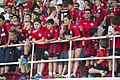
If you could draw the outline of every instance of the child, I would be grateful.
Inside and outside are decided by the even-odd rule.
[[[120,25],[119,27],[120,23],[120,18],[116,16],[115,15],[112,19],[111,25],[114,29],[114,32],[111,34],[115,35],[119,35],[120,33]],[[119,45],[120,41],[120,38],[118,37],[116,38],[115,39],[115,55],[120,56],[120,43]],[[110,78],[112,75],[112,60],[109,60],[109,74],[108,72]],[[113,55],[113,48],[112,50],[113,46],[113,41],[110,45],[112,45],[111,48],[110,52],[109,53],[110,56]],[[116,77],[117,67],[117,60],[115,60],[115,67],[114,68],[115,70],[114,73]]]
[[[100,74],[101,77],[106,76],[104,75],[108,72],[106,72],[106,67],[107,61],[104,59],[100,59],[96,60],[96,62],[94,64],[94,68],[90,68],[89,70],[89,74]],[[100,42],[100,49],[96,56],[97,57],[106,57],[107,55],[107,54],[106,50],[105,50],[107,46],[107,42],[106,39],[101,39]],[[97,77],[98,77],[98,76],[97,75]]]
[[[24,39],[23,43],[26,45],[24,45],[24,49],[23,53],[20,58],[20,64],[21,72],[22,74],[26,73],[25,65],[28,61],[27,58],[28,58],[31,53],[32,55],[32,50],[31,43],[30,43],[32,39],[32,33],[33,29],[32,24],[30,21],[26,21],[28,22],[25,22],[24,28],[22,30],[20,29],[16,30],[18,29],[15,30],[21,33],[23,35]],[[23,75],[19,80],[22,80],[20,79],[25,77]]]
[[[95,51],[96,53],[95,49],[96,45],[96,40],[87,40],[85,41],[87,46],[87,47],[86,51],[84,55],[84,57],[91,57],[95,56]],[[92,68],[94,63],[94,61],[92,60],[86,60],[85,66],[84,69],[84,76],[87,77],[88,77],[88,72],[89,68]],[[95,37],[97,34],[97,29],[95,28],[90,28],[89,32],[90,36],[91,37]]]
[[[8,44],[5,45],[6,48],[7,46],[6,50],[5,61],[6,62],[17,62],[18,56],[17,54],[21,54],[19,53],[19,49],[20,47],[7,47],[8,46],[6,45],[20,44],[22,43],[22,39],[21,39],[17,36],[17,32],[14,30],[10,30],[9,33]],[[8,73],[10,66],[13,66],[11,65],[6,65],[5,68],[5,73]]]
[[[44,45],[45,39],[45,28],[41,26],[41,20],[38,18],[36,18],[33,23],[34,23],[34,28],[35,28],[32,33],[32,42],[36,45],[35,50],[36,56],[36,60],[39,60],[37,61],[42,60],[47,60],[47,55],[46,57],[45,52],[49,51],[48,50],[48,46],[46,45]],[[37,66],[37,74],[31,77],[33,79],[42,78],[42,74],[45,64],[46,63],[38,63]]]
[[[58,59],[59,53],[61,52],[61,48],[59,43],[50,43],[51,42],[58,40],[58,34],[59,36],[58,29],[53,26],[54,24],[54,20],[52,19],[48,19],[47,22],[47,29],[45,33],[46,37],[45,43],[46,41],[47,45],[49,42],[50,44],[49,43],[49,47],[48,54],[49,52],[48,59],[50,60],[54,60]],[[56,73],[57,63],[55,62],[49,62],[49,73],[48,77],[54,77],[52,76],[57,74]]]

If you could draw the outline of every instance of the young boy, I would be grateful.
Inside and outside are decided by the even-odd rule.
[[[58,59],[59,54],[61,51],[60,43],[50,43],[51,42],[58,40],[58,34],[59,36],[58,29],[53,26],[54,24],[54,20],[52,19],[48,19],[47,22],[47,29],[45,33],[46,37],[45,43],[46,41],[47,45],[49,42],[50,44],[49,43],[49,48],[48,52],[49,54],[48,59],[50,60],[54,60]],[[48,77],[54,77],[52,76],[56,74],[57,63],[55,62],[49,62],[49,73]]]
[[[24,44],[24,49],[23,53],[20,58],[20,66],[21,72],[22,74],[26,73],[25,65],[28,61],[27,58],[28,58],[31,53],[32,55],[31,39],[32,41],[32,30],[33,32],[32,22],[31,21],[27,21],[27,23],[26,21],[24,27],[21,31],[21,29],[16,30],[21,33],[24,38],[23,44],[24,42],[25,46]],[[22,77],[18,79],[21,80],[21,79],[26,77],[22,76]]]
[[[48,46],[46,45],[44,45],[45,39],[45,28],[41,26],[41,20],[38,18],[36,18],[33,23],[34,23],[34,28],[35,28],[32,33],[32,41],[36,46],[35,47],[35,51],[36,55],[35,53],[36,57],[37,62],[38,61],[43,60],[47,60],[47,55],[46,57],[45,52],[49,51],[48,50]],[[46,63],[38,63],[37,66],[37,74],[31,77],[33,79],[35,79],[42,78],[42,74],[45,64]]]
[[[108,72],[106,72],[106,67],[107,61],[104,59],[100,59],[96,60],[96,62],[94,64],[94,68],[90,68],[89,70],[89,74],[91,75],[94,74],[92,75],[96,74],[100,74],[101,77],[106,76],[104,75]],[[97,54],[96,57],[106,57],[107,55],[107,53],[105,49],[106,49],[107,45],[108,44],[106,39],[101,39],[100,42],[100,49]],[[98,75],[97,77],[99,77]]]
[[[95,54],[96,50],[95,52],[96,48],[95,50],[96,46],[96,43],[97,45],[96,40],[86,40],[85,43],[88,47],[87,48],[85,53],[84,56],[84,57],[88,58],[86,57],[94,57],[96,53]],[[88,77],[88,72],[89,68],[92,68],[94,63],[94,61],[92,60],[86,60],[85,66],[84,69],[84,76],[87,77]],[[97,29],[95,28],[90,28],[89,32],[90,36],[91,37],[95,37],[97,34]]]
[[[19,58],[18,54],[20,54],[19,51],[19,47],[18,46],[16,47],[7,47],[6,49],[5,62],[17,62],[18,56]],[[9,31],[8,44],[5,46],[10,45],[17,44],[21,44],[22,43],[22,39],[21,39],[17,36],[17,32],[15,30],[11,30]],[[5,68],[5,73],[9,73],[8,72],[10,68],[10,66],[13,66],[11,65],[6,65]]]
[[[120,18],[116,16],[115,15],[112,19],[111,25],[114,29],[114,32],[111,34],[115,35],[119,35],[120,33],[120,25],[119,27],[120,23]],[[120,43],[119,45],[120,41],[120,38],[118,37],[116,38],[115,39],[115,55],[120,56]],[[109,74],[108,72],[110,78],[112,75],[112,60],[109,60]],[[113,42],[112,41],[110,45],[112,45],[109,53],[110,56],[113,55],[113,48],[112,50],[113,46]],[[115,60],[115,67],[114,68],[115,70],[114,73],[116,77],[117,67],[117,60]]]

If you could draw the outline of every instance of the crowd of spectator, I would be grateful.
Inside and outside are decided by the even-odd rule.
[[[15,0],[10,1],[6,0],[4,12],[0,12],[0,46],[5,46],[0,48],[0,63],[18,62],[18,58],[20,63],[19,66],[15,65],[0,65],[0,78],[4,80],[8,72],[12,71],[16,72],[16,67],[20,68],[19,72],[21,73],[21,78],[18,80],[26,80],[25,73],[30,73],[26,69],[26,65],[32,53],[32,43],[36,44],[35,45],[34,58],[35,61],[50,60],[64,59],[73,58],[83,58],[104,57],[111,56],[115,54],[115,56],[120,56],[120,37],[115,38],[115,50],[113,54],[113,46],[114,38],[108,38],[108,36],[113,35],[120,35],[120,13],[119,0],[83,0],[83,4],[80,0],[29,0],[26,2],[18,2]],[[67,78],[68,76],[72,78],[81,77],[112,77],[112,70],[113,68],[112,63],[113,63],[112,59],[99,59],[97,60],[72,61],[71,60],[70,71],[70,75],[68,75],[68,61],[64,61],[44,63],[38,63],[34,65],[33,71],[35,75],[31,77],[32,79],[45,78]],[[114,72],[114,77],[119,77],[120,69],[118,68],[120,63],[120,59],[115,59]],[[98,37],[100,36],[106,36],[106,39],[99,39],[85,40],[85,38],[92,37]],[[8,47],[8,45],[13,45],[15,44],[25,44],[24,46]],[[77,38],[82,38],[82,40],[72,42],[72,46],[69,45],[71,40],[79,39]],[[60,42],[63,40],[68,40],[68,42]],[[46,74],[44,74],[45,69],[48,70]],[[58,41],[55,44],[54,41]],[[70,48],[71,46],[71,54],[70,52]]]

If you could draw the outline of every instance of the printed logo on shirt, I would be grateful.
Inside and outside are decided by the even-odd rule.
[[[83,23],[85,25],[88,23]]]
[[[50,34],[46,35],[49,36],[50,36]]]
[[[4,32],[4,29],[2,29],[2,32]]]
[[[97,11],[100,13],[100,10]]]
[[[92,23],[89,25],[94,26],[94,24]]]
[[[71,32],[70,30],[70,34],[73,34],[72,30]]]
[[[75,28],[76,28],[76,26],[72,26]]]
[[[54,31],[57,32],[57,30]]]
[[[37,31],[38,30],[34,30],[33,33],[36,33]]]
[[[39,32],[38,36],[41,37],[42,36]]]
[[[29,39],[33,38],[31,37],[33,36],[29,36]]]

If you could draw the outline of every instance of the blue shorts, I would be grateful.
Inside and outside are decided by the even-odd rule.
[[[16,50],[18,49],[14,48],[6,48],[6,49],[5,62],[16,62],[18,57],[17,56]]]
[[[80,58],[84,58],[84,55],[87,48],[86,44],[83,48],[83,49],[80,55]],[[84,64],[84,61],[82,60],[79,61],[81,62],[79,63]]]
[[[59,56],[59,59],[68,59],[68,51],[62,51]],[[68,64],[68,61],[60,61],[59,64],[66,65]]]
[[[5,63],[5,58],[6,52],[6,48],[0,48],[0,63]]]

